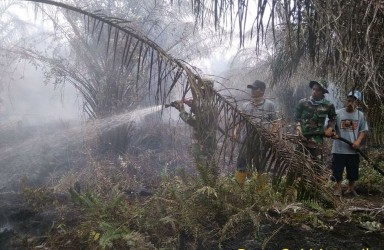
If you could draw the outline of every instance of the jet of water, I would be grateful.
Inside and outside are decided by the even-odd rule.
[[[71,150],[77,149],[81,150],[81,146],[105,132],[110,131],[124,124],[128,124],[132,122],[139,123],[146,116],[161,110],[162,104],[156,106],[148,107],[112,116],[106,118],[89,121],[83,124],[73,124],[65,128],[59,128],[51,129],[42,133],[36,133],[20,142],[16,140],[0,146],[0,175],[0,189],[12,182],[17,181],[23,176],[27,176],[33,178],[38,178],[39,170],[46,162],[57,160],[70,149]],[[5,132],[0,127],[0,139],[3,137]],[[24,131],[16,131],[21,134]],[[15,130],[20,129],[15,126]]]

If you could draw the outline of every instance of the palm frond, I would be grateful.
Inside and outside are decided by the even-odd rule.
[[[260,165],[257,170],[272,172],[276,180],[281,180],[286,174],[295,173],[294,180],[289,185],[304,186],[300,193],[304,197],[315,192],[315,199],[319,197],[320,201],[329,204],[333,204],[333,198],[328,192],[324,192],[325,187],[316,179],[316,175],[307,171],[311,166],[311,162],[305,157],[301,157],[292,147],[288,146],[287,142],[274,136],[261,126],[253,121],[251,117],[241,112],[237,104],[224,97],[202,79],[191,67],[167,54],[162,48],[142,34],[127,26],[121,27],[122,22],[82,10],[77,8],[53,1],[37,0],[30,0],[31,2],[47,4],[73,11],[84,16],[86,32],[99,37],[105,31],[107,38],[107,44],[103,47],[115,64],[129,69],[130,74],[149,83],[149,89],[155,88],[155,100],[159,103],[164,103],[172,91],[180,87],[184,98],[190,91],[197,104],[196,120],[198,124],[197,131],[203,131],[207,129],[204,120],[211,119],[210,115],[214,115],[219,127],[215,127],[215,132],[221,133],[218,142],[217,154],[213,155],[217,162],[227,162],[226,152],[233,154],[236,143],[229,141],[230,134],[236,125],[243,122],[252,134],[247,141],[248,147],[243,149],[248,155],[254,155],[254,151],[258,151]],[[205,90],[210,92],[213,98],[204,98]],[[214,171],[218,172],[220,167],[216,164]],[[204,86],[204,91],[200,88],[201,84]],[[206,110],[200,113],[199,110]]]
[[[340,86],[350,87],[350,79],[356,79],[357,83],[352,84],[357,87],[370,90],[379,97],[383,97],[383,73],[382,75],[384,41],[382,37],[382,24],[384,17],[384,8],[382,2],[374,0],[366,1],[344,1],[340,2],[316,0],[297,0],[293,1],[281,0],[275,0],[269,1],[257,0],[257,14],[254,21],[254,28],[256,32],[257,47],[268,38],[267,34],[271,32],[276,41],[282,39],[287,57],[278,59],[282,61],[283,66],[293,62],[293,66],[283,70],[289,77],[295,70],[297,63],[306,58],[311,60],[322,76],[329,72],[339,82]],[[236,14],[238,18],[238,23],[230,22],[233,31],[235,25],[240,31],[240,44],[242,44],[244,34],[243,29],[247,20],[248,1],[237,2],[226,0],[217,0],[209,2],[197,0],[193,1],[194,11],[200,22],[210,22],[212,15],[207,15],[210,9],[212,14],[219,10],[218,15],[214,15],[214,24],[220,24],[226,22],[222,17],[226,14],[232,16]],[[281,68],[275,68],[272,73],[281,73]],[[291,56],[295,57],[295,61],[290,60]],[[280,81],[278,76],[275,81]]]

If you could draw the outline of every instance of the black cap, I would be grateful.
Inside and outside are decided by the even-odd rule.
[[[256,81],[251,84],[252,85],[247,85],[247,88],[255,89],[259,89],[260,88],[264,90],[266,89],[266,84],[262,81],[256,80]]]

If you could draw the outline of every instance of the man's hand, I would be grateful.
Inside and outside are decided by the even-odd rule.
[[[351,147],[354,149],[358,149],[360,147],[361,141],[360,140],[356,140],[352,143]]]
[[[281,120],[279,119],[274,121],[273,122],[271,131],[272,133],[272,135],[276,136],[280,136],[279,135],[281,124]]]
[[[300,124],[297,124],[296,127],[295,132],[296,130],[296,136],[297,134],[300,138],[303,137],[303,130],[302,132]]]
[[[231,135],[230,136],[230,140],[233,141],[238,141],[239,135],[240,135],[241,125],[237,124],[234,128]]]
[[[334,130],[330,127],[328,128],[324,131],[324,136],[327,137],[334,137],[335,135],[335,134]]]
[[[352,143],[351,147],[355,149],[358,149],[359,148],[361,143],[365,137],[366,136],[365,132],[359,132],[358,138]]]
[[[178,100],[176,101],[175,101],[177,105],[173,106],[178,110],[180,111],[184,110],[184,103],[183,105],[184,101],[182,100]]]
[[[236,142],[237,140],[237,136],[231,135],[229,135],[229,140],[232,142]]]
[[[297,135],[302,134],[302,132],[300,124],[297,124],[295,128],[296,134]]]
[[[297,124],[296,127],[296,134],[299,138],[300,140],[305,141],[308,139],[303,135],[301,128],[301,125],[299,124]]]
[[[186,98],[188,99],[184,99],[183,102],[184,103],[190,107],[192,106],[193,100],[192,98]]]

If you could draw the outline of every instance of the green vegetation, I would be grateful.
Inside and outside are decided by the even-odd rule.
[[[274,223],[281,226],[286,225],[333,230],[334,220],[349,220],[357,223],[372,231],[379,230],[382,222],[381,211],[372,212],[352,210],[346,210],[350,205],[351,200],[346,200],[348,204],[339,204],[336,209],[324,209],[316,201],[308,201],[298,202],[295,195],[296,191],[292,190],[290,195],[284,196],[274,189],[267,174],[253,174],[241,189],[232,177],[220,177],[215,187],[205,186],[195,179],[181,175],[170,175],[167,170],[162,172],[160,184],[156,189],[150,190],[152,194],[148,196],[143,195],[138,192],[128,192],[121,189],[120,183],[116,183],[115,187],[106,192],[99,192],[95,190],[85,190],[80,193],[71,188],[69,192],[71,196],[70,202],[64,203],[56,203],[56,209],[61,212],[60,220],[53,225],[44,246],[55,249],[65,245],[70,248],[87,249],[209,249],[227,245],[243,235],[253,235],[254,240],[266,245],[274,237],[272,233],[266,237],[261,238],[258,232],[261,224]],[[25,189],[25,194],[28,201],[34,207],[42,207],[53,193],[39,189]],[[103,185],[109,186],[109,179],[97,184],[103,190]],[[371,186],[370,192],[382,192]],[[109,178],[113,179],[113,174],[109,168]]]

